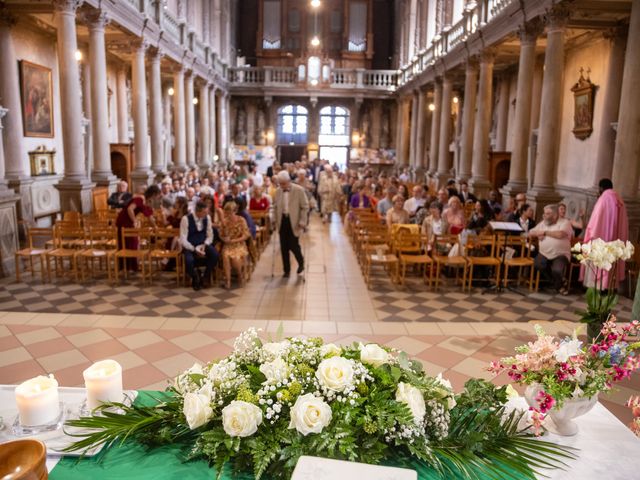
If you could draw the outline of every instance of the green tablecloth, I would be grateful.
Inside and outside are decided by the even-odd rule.
[[[131,479],[152,480],[210,480],[215,478],[217,472],[204,461],[182,462],[183,452],[178,446],[167,446],[150,450],[134,442],[127,442],[121,447],[113,447],[103,454],[99,462],[95,457],[79,459],[75,457],[63,457],[49,474],[49,480],[126,480]],[[434,471],[417,464],[413,467],[418,473],[419,480],[436,480],[441,478]],[[140,391],[135,401],[137,404],[150,405],[154,403],[152,395],[157,398],[159,392]],[[248,475],[242,476],[232,475],[230,471],[224,471],[223,480],[252,480],[253,476]],[[515,475],[512,480],[520,480]],[[457,480],[449,476],[447,480]]]

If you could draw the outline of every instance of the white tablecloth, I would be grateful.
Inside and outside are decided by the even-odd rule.
[[[549,479],[558,480],[640,480],[640,440],[610,412],[598,402],[590,412],[575,420],[579,427],[578,435],[571,437],[563,437],[548,432],[542,439],[579,449],[577,460],[567,462],[569,467],[566,471],[554,470],[546,472]],[[14,386],[0,386],[0,414],[4,419],[5,428],[0,433],[0,443],[14,438],[11,432],[13,422],[17,413],[13,391]],[[84,397],[84,388],[60,388],[61,400],[68,405],[81,404]],[[511,401],[513,407],[527,409],[526,402],[522,397]],[[50,471],[59,460],[59,456],[49,455],[47,465]]]

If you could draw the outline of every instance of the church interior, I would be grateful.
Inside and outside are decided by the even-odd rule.
[[[301,335],[343,345],[377,343],[406,352],[432,376],[442,373],[458,391],[473,376],[506,385],[510,377],[489,372],[489,362],[512,354],[514,347],[535,339],[534,324],[542,325],[547,333],[566,338],[579,326],[589,280],[584,267],[567,249],[559,276],[554,267],[539,274],[536,256],[546,254],[533,226],[548,225],[547,214],[571,227],[565,245],[592,240],[597,217],[603,183],[617,199],[614,237],[636,246],[633,254],[612,269],[621,273],[608,286],[619,294],[614,311],[620,323],[640,319],[637,290],[640,267],[640,73],[640,0],[1,0],[0,5],[0,385],[16,385],[31,377],[53,374],[61,387],[83,387],[83,371],[100,359],[114,359],[122,366],[125,389],[164,390],[182,370],[231,354],[238,334],[254,326],[266,337]],[[598,400],[625,425],[634,418],[627,399],[640,393],[640,376],[636,373]],[[517,222],[522,251],[501,244],[499,230],[489,235],[490,256],[474,256],[488,222]],[[216,265],[198,271],[198,261],[206,255],[191,246],[196,237],[215,252]],[[418,239],[417,255],[406,255],[400,248],[402,225]],[[299,224],[291,206],[299,185],[306,205]],[[240,218],[242,228],[233,250],[226,221]],[[458,245],[440,254],[439,238],[450,232]],[[337,185],[334,194],[321,189],[327,176]],[[213,223],[213,239],[198,236]],[[448,232],[441,231],[440,215],[449,223]],[[129,226],[136,238],[123,237]]]

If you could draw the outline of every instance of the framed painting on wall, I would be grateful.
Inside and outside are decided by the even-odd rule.
[[[21,60],[20,65],[22,108],[24,135],[28,137],[46,137],[50,138],[54,137],[53,122],[52,89],[52,73],[50,68],[45,67],[23,60]]]
[[[594,107],[593,103],[596,86],[592,84],[587,72],[587,79],[584,78],[582,69],[580,69],[580,77],[577,83],[573,86],[571,90],[574,94],[574,127],[572,131],[577,139],[584,140],[590,136],[593,130],[593,121]]]

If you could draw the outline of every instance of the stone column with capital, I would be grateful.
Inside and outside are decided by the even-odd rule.
[[[471,177],[473,144],[473,136],[477,92],[478,70],[477,62],[473,59],[468,59],[466,66],[462,122],[461,145],[459,168],[458,177],[462,180],[467,180]]]
[[[489,180],[489,133],[491,124],[492,90],[494,55],[493,50],[485,50],[480,57],[480,65],[477,106],[474,124],[473,149],[472,160],[472,176],[469,183],[474,193],[478,197],[486,197],[492,186]]]
[[[108,21],[106,13],[100,10],[85,13],[85,19],[89,28],[89,54],[91,86],[90,92],[91,108],[91,117],[93,160],[92,179],[97,185],[106,186],[113,190],[117,181],[111,170],[110,148],[108,136],[109,132],[106,55],[105,44],[105,27]]]
[[[151,168],[156,175],[161,175],[165,169],[162,137],[163,127],[163,107],[162,88],[161,69],[162,51],[157,48],[151,55],[149,78],[150,88],[150,134],[151,156]]]
[[[205,82],[201,82],[199,89],[199,132],[200,148],[201,148],[199,161],[199,165],[203,168],[206,168],[210,166],[211,159],[210,150],[210,130],[209,91],[209,84]]]
[[[174,150],[173,161],[175,168],[181,171],[186,171],[186,128],[185,92],[184,71],[183,67],[178,67],[174,72],[174,82],[173,86],[174,90],[173,101],[174,99],[173,110],[174,138]]]
[[[193,101],[194,97],[194,73],[190,70],[185,79],[185,109],[186,131],[186,161],[189,168],[196,166],[195,149],[195,110]]]
[[[425,166],[425,143],[428,106],[427,90],[421,90],[419,93],[418,109],[417,128],[416,150],[415,165],[418,174],[418,178],[422,178],[422,174]]]
[[[61,109],[62,125],[62,136],[64,152],[64,178],[56,187],[60,192],[61,211],[78,211],[82,213],[89,213],[92,208],[91,191],[94,185],[87,177],[84,148],[82,121],[82,110],[80,92],[80,83],[78,66],[75,56],[77,48],[76,11],[80,2],[76,0],[54,0],[53,4],[55,12],[54,18],[57,31],[57,51],[59,67],[60,102],[65,107]]]
[[[451,175],[452,158],[450,152],[451,130],[452,123],[451,118],[452,88],[452,82],[451,77],[444,75],[442,85],[442,94],[440,114],[440,128],[438,144],[438,159],[436,176],[437,180],[438,188],[444,186]]]
[[[145,71],[145,62],[148,45],[143,39],[134,45],[132,64],[132,113],[134,124],[134,167],[131,174],[132,186],[132,191],[137,191],[139,187],[146,186],[152,182],[154,176],[150,169],[150,164],[148,152],[148,128],[147,105],[147,93]]]
[[[439,152],[439,143],[441,123],[442,95],[442,84],[437,78],[434,84],[433,106],[431,132],[428,169],[429,175],[435,175],[437,168]]]
[[[3,124],[2,132],[4,139],[4,172],[1,182],[6,175],[9,185],[20,197],[18,208],[18,217],[28,222],[32,222],[33,216],[31,197],[31,187],[33,180],[30,175],[29,158],[25,150],[23,140],[23,124],[22,111],[20,103],[20,90],[18,66],[11,30],[17,19],[7,11],[5,7],[0,6],[0,98],[3,103],[4,118],[0,120]]]
[[[129,133],[129,120],[127,90],[127,71],[125,66],[121,66],[117,71],[116,76],[116,92],[117,114],[117,120],[118,142],[123,144],[127,144],[130,142]]]
[[[531,114],[533,99],[534,72],[536,61],[536,55],[535,51],[537,38],[542,31],[542,23],[538,21],[528,23],[520,29],[520,55],[517,81],[516,102],[514,121],[514,134],[509,176],[509,181],[501,191],[505,197],[505,200],[518,193],[526,191],[527,187],[527,170],[528,150],[531,128]]]
[[[535,164],[533,187],[526,195],[539,215],[544,205],[550,203],[555,203],[561,198],[555,189],[555,185],[559,148],[561,120],[561,105],[563,94],[563,75],[565,63],[564,40],[565,27],[569,16],[568,6],[560,4],[550,10],[547,16],[547,43],[545,51],[544,72],[542,88],[537,154]]]
[[[212,86],[209,90],[209,128],[210,126],[209,141],[210,145],[209,152],[209,163],[214,163],[214,157],[218,155],[217,138],[217,110],[216,87]]]

